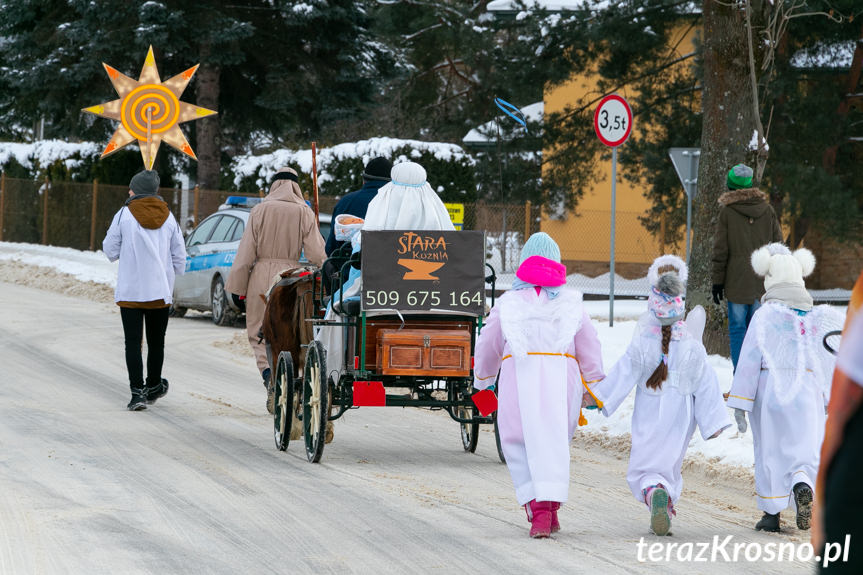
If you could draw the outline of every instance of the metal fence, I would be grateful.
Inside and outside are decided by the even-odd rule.
[[[477,203],[463,205],[462,230],[485,230],[487,237],[485,258],[498,272],[501,288],[509,287],[519,263],[521,248],[526,238],[538,231],[548,232],[558,243],[569,275],[568,283],[588,293],[607,294],[610,245],[610,211],[580,211],[562,220],[547,218],[539,207],[527,202],[523,204]],[[8,178],[3,174],[0,178],[0,241],[33,243],[89,250],[98,250],[114,215],[128,197],[128,186],[105,186],[97,182],[90,183],[39,181]],[[642,280],[651,261],[665,250],[679,254],[679,246],[663,246],[645,228],[639,219],[643,213],[618,211],[616,215],[616,274],[622,277],[615,290],[622,295],[644,295],[647,284]],[[160,193],[181,225],[191,226],[215,212],[232,192],[198,189],[188,190],[161,188]],[[321,196],[319,203],[321,213],[331,213],[339,197]]]

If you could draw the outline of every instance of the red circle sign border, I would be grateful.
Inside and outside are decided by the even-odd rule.
[[[616,94],[611,94],[604,97],[599,103],[594,114],[594,125],[595,133],[603,144],[610,147],[617,147],[623,144],[629,138],[632,128],[633,118],[631,108],[623,97]],[[598,124],[598,119],[599,113],[605,103],[611,100],[616,100],[622,103],[628,115],[628,126],[624,135],[619,141],[615,142],[606,139],[601,135]]]

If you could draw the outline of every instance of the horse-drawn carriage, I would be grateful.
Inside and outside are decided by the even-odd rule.
[[[495,271],[484,262],[484,233],[467,231],[363,231],[362,252],[351,255],[349,243],[335,253],[320,269],[308,268],[290,273],[271,291],[263,331],[271,350],[271,366],[275,386],[274,436],[277,449],[286,450],[291,439],[299,439],[297,430],[291,438],[292,424],[300,421],[308,461],[319,462],[327,439],[327,425],[350,410],[365,406],[402,406],[445,410],[460,425],[463,448],[472,453],[477,447],[480,424],[494,424],[499,455],[502,459],[495,415],[481,415],[472,400],[473,352],[486,310],[486,284],[490,284],[493,304]]]

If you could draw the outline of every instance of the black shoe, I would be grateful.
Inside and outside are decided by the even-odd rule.
[[[153,404],[157,400],[163,397],[167,394],[169,387],[168,379],[161,378],[161,382],[153,386],[148,386],[145,388],[146,398],[146,404]]]
[[[128,411],[139,411],[147,409],[146,400],[146,395],[143,389],[133,389],[132,392],[132,396],[130,401],[127,406]]]
[[[810,527],[812,511],[813,495],[811,487],[805,483],[799,482],[793,488],[793,494],[797,509],[796,522],[798,529],[807,531]]]
[[[755,526],[755,529],[759,531],[776,532],[780,532],[780,514],[770,514],[765,512],[762,517]]]
[[[261,373],[263,381],[264,388],[268,387],[269,382],[271,377],[271,372],[270,368],[265,368]]]

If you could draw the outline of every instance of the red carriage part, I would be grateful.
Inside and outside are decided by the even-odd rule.
[[[353,381],[353,406],[386,406],[386,394],[382,381]]]

